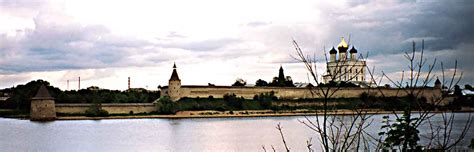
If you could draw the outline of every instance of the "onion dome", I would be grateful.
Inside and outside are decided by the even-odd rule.
[[[343,53],[347,52],[348,48],[348,45],[343,36],[341,40],[341,41],[338,46],[338,48],[339,52]]]
[[[357,53],[357,49],[353,48],[355,47],[353,45],[351,49],[350,48],[350,53]]]
[[[336,54],[337,52],[334,47],[328,52],[331,54]]]
[[[343,36],[341,40],[341,41],[338,46],[338,48],[342,48],[340,47],[344,48],[348,48],[348,45]]]

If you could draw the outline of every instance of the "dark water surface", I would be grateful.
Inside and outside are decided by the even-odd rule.
[[[262,117],[240,118],[208,118],[186,119],[133,119],[99,120],[58,121],[43,123],[22,120],[0,118],[0,151],[262,151],[262,144],[270,151],[272,144],[278,152],[284,150],[280,135],[275,128],[276,124],[281,123],[287,141],[292,151],[306,151],[306,142],[309,138],[313,138],[313,148],[319,152],[318,135],[297,121],[306,119],[300,116],[293,117]],[[456,113],[454,135],[460,134],[463,123],[469,117],[469,113]],[[380,131],[380,124],[382,115],[375,115],[373,124],[367,129],[374,134]],[[474,138],[474,128],[472,126],[465,139]],[[427,131],[426,126],[419,129],[422,133]],[[466,141],[464,147],[468,146]]]

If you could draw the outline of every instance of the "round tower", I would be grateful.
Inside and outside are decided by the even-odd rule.
[[[348,45],[343,36],[342,39],[338,46],[339,54],[339,60],[341,61],[345,61],[347,59],[347,55],[346,54],[348,49]]]
[[[43,83],[39,89],[36,95],[31,99],[30,114],[30,120],[33,121],[46,121],[55,120],[56,118],[55,102],[53,97],[51,97],[47,89]]]
[[[174,64],[173,67],[173,71],[170,79],[169,80],[168,90],[168,94],[170,98],[171,101],[178,101],[180,98],[180,94],[181,80],[179,78],[176,68],[176,64]]]

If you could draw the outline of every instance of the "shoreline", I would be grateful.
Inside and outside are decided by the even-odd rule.
[[[98,117],[76,116],[57,116],[56,120],[95,120],[118,119],[184,119],[207,118],[239,118],[262,117],[281,117],[304,116],[319,116],[323,114],[322,112],[310,112],[306,111],[306,112],[302,111],[298,112],[282,112],[262,113],[254,113],[256,112],[263,112],[255,109],[253,113],[245,114],[228,114],[224,113],[214,114],[197,114],[195,113],[212,112],[218,112],[216,111],[183,111],[173,115],[138,115],[116,116]],[[337,111],[333,111],[326,113],[329,115],[353,115],[357,113],[350,110],[339,110]],[[374,110],[370,110],[363,113],[370,115],[387,114],[393,114],[394,111]],[[433,111],[432,113],[450,112],[455,113],[470,113],[474,111]],[[398,115],[403,113],[403,111],[395,111]],[[413,111],[413,113],[418,113],[421,111]],[[269,112],[267,111],[262,111],[265,112]]]
[[[249,110],[235,111],[232,114],[227,111],[221,111],[204,110],[200,111],[181,111],[174,114],[160,115],[162,114],[136,115],[115,115],[103,117],[72,116],[57,116],[55,120],[59,121],[72,120],[98,120],[121,119],[179,119],[214,118],[240,118],[263,117],[282,117],[305,116],[320,116],[324,113],[320,111],[297,110],[291,111],[281,111],[277,112],[270,110]],[[362,112],[368,115],[391,114],[395,113],[400,114],[404,111],[387,111],[379,109],[368,109]],[[351,110],[338,110],[336,111],[330,111],[326,114],[331,115],[353,115],[357,113]],[[470,109],[455,111],[433,111],[430,113],[440,113],[444,112],[455,113],[473,113],[474,110]],[[29,120],[28,116],[24,115],[20,115],[16,116],[11,116],[3,117],[1,118],[14,119]],[[413,111],[413,113],[418,113],[421,111]]]

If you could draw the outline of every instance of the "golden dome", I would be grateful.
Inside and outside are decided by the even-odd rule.
[[[343,36],[342,39],[338,46],[339,49],[339,47],[348,48],[348,45]]]

